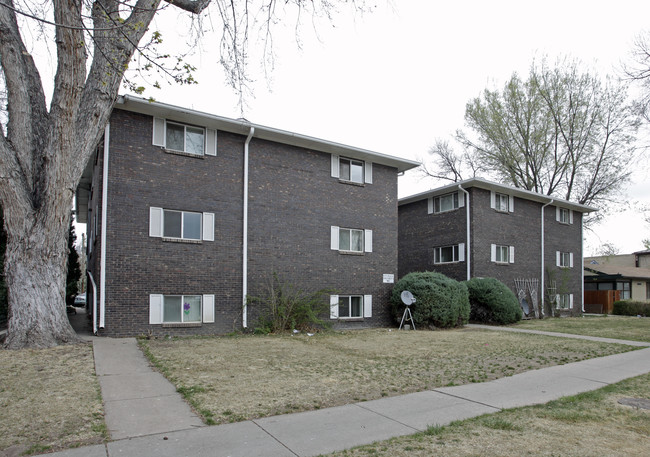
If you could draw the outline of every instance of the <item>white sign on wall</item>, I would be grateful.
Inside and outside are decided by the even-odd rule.
[[[383,277],[383,283],[394,283],[394,274],[384,274]]]

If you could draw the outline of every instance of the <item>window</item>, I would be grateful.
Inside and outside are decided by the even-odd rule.
[[[556,251],[556,264],[558,267],[565,268],[573,268],[573,253]]]
[[[345,251],[358,252],[363,252],[363,234],[364,236],[363,230],[339,228],[339,250]]]
[[[201,240],[201,227],[202,217],[201,213],[197,213],[180,211],[164,210],[163,221],[163,237],[196,240]]]
[[[495,192],[491,192],[490,199],[491,207],[497,211],[502,212],[514,212],[514,197],[510,195]]]
[[[166,140],[165,147],[168,149],[200,155],[204,155],[204,146],[205,142],[204,137],[205,133],[203,128],[174,123],[168,121],[166,124]]]
[[[338,314],[339,318],[359,318],[363,317],[363,296],[339,296],[339,309]]]
[[[337,178],[342,181],[361,184],[365,183],[372,184],[372,162],[343,157],[332,154],[331,157],[331,176]]]
[[[508,262],[509,256],[508,251],[509,253],[509,247],[507,246],[496,246],[496,254],[495,261],[497,262],[501,262],[505,263]]]
[[[174,295],[150,294],[150,324],[189,324],[212,323],[215,321],[215,295]]]
[[[573,307],[573,294],[558,294],[556,297],[556,308],[561,309],[572,309]]]
[[[150,237],[162,237],[171,239],[200,241],[198,240],[214,241],[215,222],[214,213],[203,213],[174,210],[150,207]]]
[[[330,295],[330,319],[359,319],[372,317],[372,295]]]
[[[339,177],[340,179],[358,183],[364,183],[363,175],[364,164],[362,161],[344,158],[339,158]]]
[[[343,252],[357,253],[372,252],[372,230],[368,230],[345,228],[335,226],[331,226],[331,249]]]
[[[161,118],[153,118],[153,129],[152,144],[163,148],[169,151],[174,151],[199,156],[209,155],[212,156],[217,156],[217,134],[216,130],[197,126],[188,125],[177,122],[168,121]]]
[[[434,197],[434,213],[439,213],[453,210],[459,208],[459,195],[457,191],[452,193],[436,197]]]
[[[450,263],[464,261],[464,243],[459,243],[461,244],[434,248],[434,264]]]
[[[493,262],[505,264],[508,263],[514,263],[514,246],[499,245],[493,244],[491,246],[491,261]]]
[[[201,322],[201,295],[181,295],[177,296],[171,295],[165,295],[163,298],[163,323],[170,323]]]
[[[556,220],[561,223],[564,224],[573,224],[573,211],[565,208],[556,207]]]
[[[620,299],[623,300],[627,300],[631,298],[631,283],[629,282],[617,282],[616,285],[616,290],[620,290]]]

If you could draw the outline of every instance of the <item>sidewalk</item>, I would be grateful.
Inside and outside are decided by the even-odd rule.
[[[597,389],[605,385],[650,372],[650,348],[574,363],[535,370],[484,383],[444,388],[313,411],[265,418],[217,426],[204,426],[186,406],[177,410],[175,406],[167,406],[166,401],[182,401],[167,381],[160,381],[152,370],[132,339],[116,340],[105,338],[93,338],[97,371],[104,398],[107,424],[113,440],[105,445],[90,446],[46,455],[56,457],[103,457],[126,456],[188,457],[211,456],[216,457],[315,456],[425,430],[429,425],[445,425],[451,422],[498,411],[502,409],[543,403],[566,396]],[[140,427],[145,423],[163,423],[159,429]]]

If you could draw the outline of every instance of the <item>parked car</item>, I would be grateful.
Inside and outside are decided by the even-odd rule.
[[[74,303],[75,307],[84,307],[86,304],[86,295],[84,294],[80,294],[75,297]]]

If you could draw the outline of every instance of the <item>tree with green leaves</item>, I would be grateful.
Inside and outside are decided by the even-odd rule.
[[[437,176],[453,180],[463,179],[463,174],[481,175],[512,186],[584,204],[605,207],[615,198],[629,180],[636,154],[635,142],[639,118],[628,98],[626,85],[608,78],[602,79],[593,73],[583,70],[577,62],[564,60],[551,67],[545,62],[532,65],[526,80],[515,73],[501,90],[487,90],[467,103],[465,118],[469,130],[457,132],[456,138],[463,148],[462,155],[449,154],[449,148],[440,147],[440,142],[430,151],[441,167]]]
[[[178,83],[193,83],[192,66],[181,58],[174,58],[159,50],[163,45],[161,31],[148,29],[161,8],[175,8],[200,18],[212,6],[211,24],[218,24],[221,59],[229,83],[241,94],[247,82],[248,39],[256,34],[264,46],[271,45],[270,30],[283,19],[279,15],[295,14],[299,19],[306,15],[330,16],[338,5],[348,4],[357,9],[356,0],[288,0],[284,2],[273,0],[48,0],[37,2],[25,0],[3,0],[0,4],[0,90],[6,103],[0,117],[0,203],[4,210],[7,239],[5,273],[10,308],[6,348],[47,347],[79,340],[68,321],[65,309],[65,287],[68,233],[73,196],[84,169],[102,136],[129,65],[166,74]],[[54,43],[56,60],[54,76],[44,80],[32,52],[34,33],[44,42]]]

